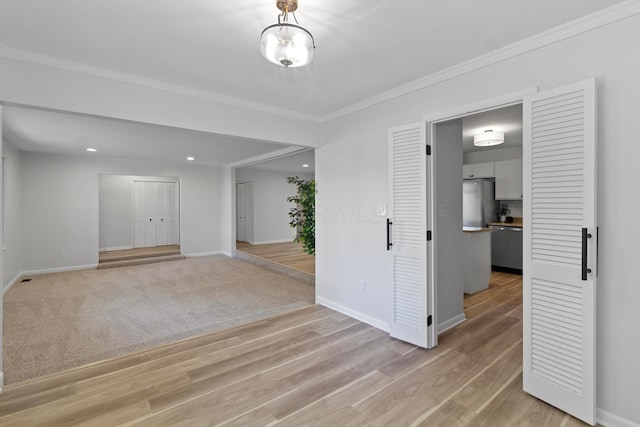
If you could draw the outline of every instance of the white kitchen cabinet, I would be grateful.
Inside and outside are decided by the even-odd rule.
[[[463,165],[463,179],[484,178],[494,178],[494,163],[492,162],[490,163],[483,163],[469,164]]]
[[[475,227],[463,227],[463,243],[464,293],[471,294],[484,290],[488,288],[491,275],[491,229]]]
[[[523,196],[523,166],[522,159],[515,159],[517,160],[499,161],[494,163],[495,181],[495,200],[522,200]]]

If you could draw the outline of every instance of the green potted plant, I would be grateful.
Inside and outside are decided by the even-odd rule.
[[[506,203],[501,203],[496,211],[500,219],[500,222],[506,222],[506,218],[509,214],[511,211],[509,207]]]
[[[308,254],[315,255],[315,180],[306,180],[300,179],[297,177],[287,177],[287,182],[291,184],[295,184],[297,188],[297,195],[286,198],[288,202],[292,202],[296,205],[291,208],[289,214],[291,227],[297,229],[297,234],[294,241],[303,243],[303,248]]]

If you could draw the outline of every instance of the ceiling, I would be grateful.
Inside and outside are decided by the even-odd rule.
[[[522,104],[515,105],[466,116],[462,118],[463,138],[463,151],[466,153],[476,151],[485,151],[492,149],[522,146],[523,135],[522,122],[523,117]],[[504,143],[493,147],[474,147],[473,140],[474,135],[483,133],[486,130],[490,130],[504,132]]]
[[[157,160],[187,163],[186,156],[196,157],[194,163],[208,165],[220,165],[239,162],[245,159],[274,152],[286,146],[274,143],[176,128],[52,111],[9,106],[3,107],[3,136],[21,151],[27,151],[73,155],[105,156],[146,160]],[[96,153],[87,153],[86,148],[96,148]]]
[[[285,69],[267,62],[259,53],[259,36],[262,29],[276,21],[275,0],[237,0],[230,2],[210,0],[115,0],[96,2],[81,0],[0,0],[0,45],[73,62],[133,75],[248,102],[266,105],[318,118],[434,73],[621,2],[617,0],[542,0],[522,2],[510,0],[460,0],[453,2],[417,0],[378,2],[367,0],[299,0],[298,19],[315,37],[317,49],[313,62],[304,68]],[[190,154],[208,164],[220,164],[233,159],[248,158],[281,149],[274,144],[168,128],[109,120],[58,113],[14,107],[8,108],[5,125],[19,149],[63,151],[78,150],[86,144],[101,144],[100,153],[117,156],[154,158],[162,155],[158,147],[168,147],[165,159],[180,158]],[[131,148],[146,133],[156,137],[144,139],[137,151]],[[43,125],[32,126],[34,119]]]

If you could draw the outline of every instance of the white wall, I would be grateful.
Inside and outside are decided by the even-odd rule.
[[[21,257],[22,253],[21,248],[21,191],[20,168],[21,156],[19,151],[8,141],[4,140],[2,144],[2,156],[4,160],[4,231],[3,256],[3,286],[5,288],[18,278],[21,268]]]
[[[132,180],[130,176],[122,175],[99,175],[99,246],[100,250],[109,250],[130,248],[133,247],[133,227],[132,198]]]
[[[212,253],[221,251],[221,194],[222,176],[220,167],[176,164],[86,156],[68,156],[23,152],[21,169],[22,201],[23,271],[37,271],[96,265],[98,260],[99,238],[99,217],[98,178],[100,174],[144,175],[153,176],[172,176],[181,178],[181,229],[182,251],[185,255]]]
[[[640,258],[640,228],[619,226],[629,223],[629,215],[640,210],[640,198],[629,193],[631,188],[640,188],[640,175],[637,170],[640,148],[636,121],[640,114],[640,103],[637,99],[640,92],[640,50],[636,47],[640,34],[640,16],[636,15],[569,39],[486,67],[349,115],[324,123],[322,129],[325,145],[316,150],[316,177],[318,188],[318,203],[326,211],[317,218],[316,290],[318,297],[331,299],[332,303],[361,313],[380,323],[389,323],[391,290],[388,278],[389,259],[384,247],[384,224],[375,222],[371,209],[376,203],[387,202],[387,128],[417,121],[428,115],[537,86],[543,90],[592,77],[598,78],[598,139],[599,197],[598,210],[600,230],[597,323],[598,344],[597,401],[600,418],[610,413],[640,425],[640,407],[637,402],[640,367],[636,359],[640,351],[640,336],[632,328],[639,323],[640,288],[635,266]],[[356,220],[338,217],[334,212],[347,207],[366,214]],[[366,292],[358,292],[358,278],[370,278],[372,285]]]
[[[287,197],[296,195],[296,185],[287,183],[287,176],[297,176],[302,179],[314,179],[314,174],[305,174],[264,170],[248,167],[243,167],[236,170],[236,182],[253,182],[253,220],[254,230],[253,243],[258,244],[291,241],[295,238],[296,232],[289,224],[290,219],[288,214],[293,204],[286,201]]]
[[[133,248],[134,243],[133,222],[133,184],[135,180],[140,181],[173,182],[178,183],[180,179],[173,177],[163,177],[120,175],[99,175],[99,247],[101,251]]]
[[[464,315],[464,273],[461,267],[463,262],[462,203],[462,119],[458,119],[441,123],[435,126],[435,146],[433,152],[435,156],[436,188],[436,195],[438,202],[436,212],[448,212],[444,215],[435,217],[434,244],[437,255],[436,265],[437,279],[436,285],[437,303],[437,321],[439,325],[450,325],[460,321]]]
[[[0,100],[17,104],[163,125],[181,128],[292,144],[300,146],[317,146],[319,139],[318,124],[308,119],[286,116],[286,126],[282,126],[283,118],[276,108],[244,103],[229,103],[222,98],[194,90],[181,90],[171,86],[154,83],[145,86],[119,80],[119,76],[102,75],[98,76],[82,72],[66,71],[19,60],[0,58]],[[135,82],[144,82],[138,78]]]

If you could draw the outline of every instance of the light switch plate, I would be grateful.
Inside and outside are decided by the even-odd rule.
[[[449,213],[449,209],[448,205],[440,205],[439,208],[439,217],[448,217]]]
[[[382,217],[386,216],[386,204],[378,204],[376,208],[376,212],[377,216],[382,216]]]

